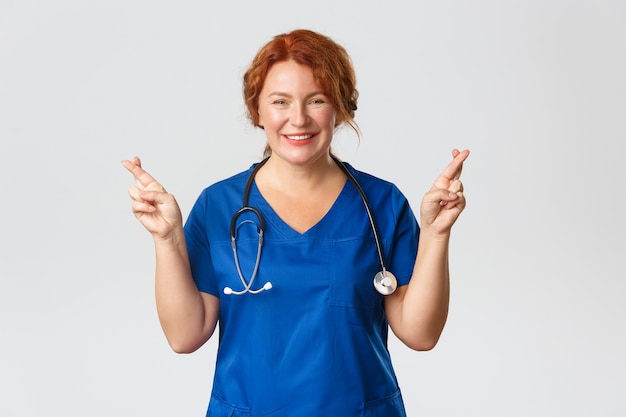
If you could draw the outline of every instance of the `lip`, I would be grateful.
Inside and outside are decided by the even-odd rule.
[[[317,136],[312,133],[301,132],[303,133],[291,134],[286,134],[282,135],[285,140],[289,143],[295,145],[304,145],[309,143]]]

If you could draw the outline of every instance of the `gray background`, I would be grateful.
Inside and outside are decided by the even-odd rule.
[[[355,166],[397,183],[414,206],[447,162],[453,146],[473,150],[463,173],[469,205],[455,228],[451,245],[452,299],[449,321],[438,346],[432,352],[414,353],[392,338],[390,346],[410,416],[626,416],[626,284],[624,280],[626,85],[626,1],[394,1],[240,2],[116,0],[0,1],[0,243],[0,416],[204,416],[210,389],[217,339],[190,356],[171,353],[158,325],[153,298],[153,250],[150,237],[132,215],[126,190],[133,182],[119,161],[136,155],[179,201],[185,216],[202,187],[248,167],[259,158],[265,139],[244,120],[240,77],[258,48],[277,33],[300,27],[322,31],[344,45],[353,56],[361,94],[357,119],[364,133],[360,142],[346,129],[337,136],[336,152]]]

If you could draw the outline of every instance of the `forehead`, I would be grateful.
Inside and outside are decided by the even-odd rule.
[[[299,64],[293,61],[282,61],[273,65],[268,72],[264,84],[263,89],[266,93],[279,92],[288,92],[291,90],[322,90],[314,75],[312,69],[308,66]]]

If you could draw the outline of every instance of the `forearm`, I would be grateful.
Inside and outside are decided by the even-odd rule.
[[[452,152],[453,160],[442,172],[428,192],[424,195],[420,208],[420,221],[421,227],[418,251],[412,277],[408,285],[398,288],[397,292],[385,298],[385,312],[392,330],[405,344],[417,350],[428,350],[435,346],[444,328],[448,314],[450,289],[448,256],[450,233],[452,226],[466,206],[466,202],[460,177],[463,164],[469,154],[468,150],[460,151],[455,148]]]
[[[394,322],[392,327],[397,336],[410,347],[417,350],[428,350],[435,346],[442,332],[446,322],[448,313],[450,288],[449,278],[448,251],[449,235],[433,237],[425,233],[421,234],[419,248],[411,280],[401,293],[399,298],[395,304]]]
[[[156,262],[155,285],[156,302],[159,319],[164,332],[171,347],[177,352],[190,352],[195,350],[205,342],[211,335],[215,327],[215,323],[207,323],[205,307],[202,297],[192,277],[183,229],[176,230],[167,240],[155,240]]]

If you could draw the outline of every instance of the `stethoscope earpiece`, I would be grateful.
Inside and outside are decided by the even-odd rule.
[[[224,294],[229,295],[240,295],[244,294],[248,292],[253,294],[257,294],[263,291],[265,291],[269,290],[273,287],[271,282],[266,282],[260,289],[254,290],[250,289],[251,284],[252,280],[246,285],[244,285],[244,290],[240,291],[236,291],[232,290],[233,289],[229,287],[225,287],[223,290]],[[245,282],[245,280],[241,279]]]

